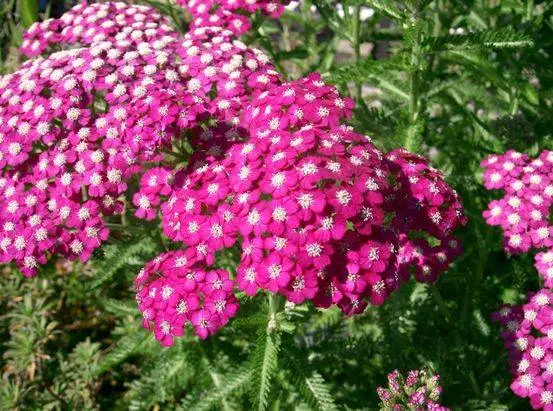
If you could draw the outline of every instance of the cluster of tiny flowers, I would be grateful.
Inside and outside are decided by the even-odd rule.
[[[501,335],[509,354],[509,363],[513,381],[511,385],[512,391],[517,395],[524,398],[529,398],[533,409],[553,410],[553,293],[546,288],[529,295],[528,303],[520,306],[503,305],[498,312],[492,314],[492,319],[500,323],[503,328]]]
[[[184,243],[196,262],[212,265],[216,251],[234,246],[240,238],[242,253],[236,276],[237,287],[250,296],[262,289],[281,294],[294,304],[309,300],[320,308],[335,304],[348,315],[362,312],[369,301],[375,305],[383,303],[392,291],[414,274],[419,281],[433,282],[461,250],[451,231],[464,221],[458,197],[437,172],[422,158],[399,149],[385,156],[366,138],[339,123],[351,115],[352,101],[341,97],[335,88],[323,83],[319,75],[313,74],[306,78],[258,93],[245,113],[242,124],[249,132],[249,138],[241,142],[239,130],[219,128],[208,130],[203,137],[204,151],[212,154],[191,162],[187,170],[175,172],[170,195],[164,201],[162,193],[152,193],[148,201],[161,204],[163,231],[170,240]],[[140,193],[147,195],[148,181],[144,181]]]
[[[237,123],[243,109],[251,96],[275,86],[280,78],[261,51],[249,48],[234,38],[231,32],[218,27],[196,29],[181,37],[166,24],[166,20],[151,8],[125,5],[121,3],[102,3],[85,7],[77,6],[64,18],[34,25],[23,48],[33,54],[45,50],[50,43],[86,45],[29,60],[16,72],[0,79],[0,199],[0,263],[15,261],[25,275],[34,275],[39,265],[45,263],[48,256],[54,254],[85,261],[107,238],[106,217],[123,212],[122,196],[126,193],[128,180],[151,163],[163,160],[162,149],[171,150],[174,142],[181,142],[186,132],[212,119]],[[152,217],[146,201],[138,199],[145,216]]]
[[[405,411],[409,410],[420,411],[448,411],[449,409],[437,403],[443,389],[439,385],[439,375],[435,374],[431,374],[425,370],[410,370],[405,378],[397,369],[388,375],[388,388],[378,387],[377,392],[381,402],[380,409],[384,411]]]
[[[130,6],[122,2],[106,2],[108,3],[78,4],[58,19],[48,19],[34,24],[24,33],[21,51],[28,56],[38,56],[50,47],[71,44],[89,45],[106,41],[112,42],[126,30],[131,29],[133,36],[141,37],[142,33],[150,37],[161,38],[166,35],[175,36],[175,32],[169,25],[168,19],[160,14],[154,9],[146,6],[134,5]]]
[[[252,27],[248,16],[257,12],[261,13],[272,18],[277,18],[284,12],[285,6],[290,0],[201,0],[177,0],[177,3],[184,7],[192,16],[190,24],[190,28],[219,26],[232,31],[235,35],[240,36],[246,32]]]
[[[494,226],[500,226],[504,233],[504,245],[506,252],[514,254],[528,252],[531,248],[544,249],[548,251],[536,253],[535,266],[543,279],[546,287],[553,288],[553,227],[549,220],[550,208],[553,204],[553,151],[543,151],[537,158],[533,159],[526,155],[511,150],[502,155],[491,155],[481,163],[485,170],[484,181],[487,189],[502,189],[506,193],[502,198],[491,202],[483,214],[488,224]]]
[[[153,324],[154,336],[165,346],[173,345],[173,337],[183,335],[185,324],[191,324],[199,337],[203,339],[225,325],[230,318],[234,316],[238,308],[238,303],[233,293],[234,284],[225,270],[204,270],[191,249],[168,252],[160,255],[146,265],[137,276],[135,280],[136,286],[139,290],[137,297],[139,308],[143,315],[143,326],[149,330]]]

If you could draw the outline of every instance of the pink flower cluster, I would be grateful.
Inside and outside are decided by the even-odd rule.
[[[543,151],[535,160],[524,154],[511,150],[502,155],[492,155],[486,158],[481,164],[485,168],[484,181],[487,189],[501,189],[505,191],[505,195],[500,199],[491,202],[483,214],[488,225],[499,226],[503,229],[505,239],[504,246],[506,251],[513,254],[527,252],[532,248],[541,249],[547,249],[547,251],[538,253],[535,258],[535,266],[547,287],[553,287],[553,227],[549,220],[550,208],[553,204],[553,151]]]
[[[133,38],[139,38],[145,35],[153,40],[161,39],[165,36],[175,37],[177,33],[172,29],[167,18],[151,7],[138,5],[129,5],[123,2],[92,3],[88,5],[84,2],[75,6],[58,19],[48,19],[34,24],[24,33],[21,51],[28,56],[36,56],[46,51],[49,47],[75,44],[90,45],[107,41],[113,43],[125,33],[130,33]]]
[[[27,61],[18,71],[0,79],[0,199],[0,262],[16,262],[25,275],[35,275],[38,266],[53,254],[84,260],[107,238],[106,218],[124,212],[123,199],[132,176],[145,170],[149,163],[165,160],[162,151],[170,151],[176,142],[181,144],[188,130],[216,120],[237,123],[244,106],[253,94],[273,87],[280,78],[261,51],[249,48],[234,38],[231,32],[218,28],[199,28],[180,38],[158,13],[142,6],[123,6],[118,2],[75,7],[66,18],[33,25],[24,46],[32,55],[42,51],[51,43],[76,43],[88,45]]]
[[[487,189],[502,189],[505,193],[501,199],[492,201],[483,215],[489,225],[499,226],[503,229],[505,250],[511,254],[528,252],[532,249],[547,249],[536,254],[535,259],[535,266],[544,281],[545,288],[529,295],[529,302],[522,306],[503,305],[498,312],[493,314],[492,318],[503,326],[502,338],[509,353],[509,363],[514,380],[511,386],[512,391],[518,396],[530,399],[531,406],[535,409],[553,410],[553,294],[549,289],[553,287],[553,227],[549,220],[550,208],[553,204],[553,151],[543,151],[537,158],[533,159],[524,154],[511,150],[502,155],[491,155],[481,163],[485,169],[484,180]]]
[[[144,318],[143,324],[145,328],[150,328],[150,321],[154,322],[154,335],[164,345],[168,346],[173,345],[173,336],[179,336],[183,334],[185,325],[191,323],[196,333],[203,339],[212,334],[227,323],[229,318],[234,316],[238,308],[238,303],[233,293],[234,284],[225,270],[210,270],[206,271],[199,265],[192,249],[168,252],[160,255],[146,265],[137,276],[135,282],[140,291],[137,295],[139,306]]]
[[[284,84],[258,94],[245,112],[243,124],[251,135],[243,142],[220,137],[229,133],[236,139],[240,132],[215,128],[204,137],[206,151],[210,153],[209,142],[223,155],[204,156],[185,171],[176,171],[171,195],[160,202],[164,234],[173,241],[184,243],[196,262],[213,265],[216,251],[234,246],[240,238],[242,254],[236,277],[237,287],[250,296],[262,289],[281,294],[294,304],[310,300],[319,308],[337,304],[347,314],[361,313],[369,302],[380,305],[402,282],[410,279],[412,270],[418,281],[433,282],[460,251],[458,242],[452,235],[452,229],[465,222],[457,195],[444,181],[441,175],[421,157],[397,150],[385,156],[366,138],[339,123],[351,115],[352,101],[341,97],[335,88],[323,83],[319,75],[314,74],[295,82]],[[157,192],[148,197],[149,204],[157,204],[163,196]],[[139,196],[148,196],[148,182],[144,181]],[[225,141],[231,148],[221,149],[221,141]]]
[[[547,289],[542,289],[535,293],[531,293],[528,298],[529,302],[521,306],[503,305],[500,310],[492,315],[493,319],[501,324],[503,328],[502,337],[509,354],[509,364],[513,379],[511,386],[512,391],[517,395],[524,398],[529,398],[533,409],[553,410],[553,293]]]
[[[251,24],[248,16],[259,11],[263,14],[272,18],[277,18],[284,12],[284,5],[290,2],[290,0],[203,0],[177,0],[177,3],[184,7],[192,16],[190,24],[190,28],[219,26],[232,31],[235,35],[239,36],[250,30]]]
[[[443,389],[439,385],[439,375],[430,373],[425,370],[410,370],[405,378],[398,370],[395,370],[388,375],[388,388],[378,387],[377,392],[381,401],[380,409],[387,411],[405,411],[409,410],[424,411],[447,411],[450,409],[437,403]]]

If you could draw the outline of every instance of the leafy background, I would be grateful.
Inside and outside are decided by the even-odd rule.
[[[141,326],[132,288],[133,274],[164,247],[163,241],[136,222],[133,232],[114,231],[110,242],[87,264],[51,261],[35,279],[26,280],[12,267],[4,267],[0,279],[0,371],[0,409],[226,409],[378,409],[375,387],[385,384],[386,374],[395,368],[406,370],[427,366],[441,374],[444,391],[442,403],[459,410],[528,410],[529,404],[510,393],[506,351],[489,316],[502,302],[517,303],[540,285],[529,255],[506,257],[498,230],[486,226],[480,213],[497,193],[484,191],[479,163],[487,154],[512,148],[532,154],[551,147],[553,124],[553,3],[546,1],[496,0],[355,0],[345,1],[305,0],[276,21],[253,15],[253,29],[244,40],[265,49],[289,80],[316,70],[358,101],[352,124],[384,149],[402,145],[428,156],[459,192],[471,222],[459,232],[466,251],[435,285],[410,284],[401,288],[382,308],[369,307],[363,315],[348,319],[335,310],[319,311],[310,306],[286,306],[279,315],[277,331],[267,327],[269,302],[264,294],[251,299],[242,297],[239,315],[215,336],[202,343],[188,334],[169,349],[161,348]],[[30,0],[9,0],[0,4],[0,74],[15,70],[19,61],[17,50],[23,28],[36,20],[59,14],[65,2],[42,1],[38,10]],[[170,16],[181,30],[186,30],[187,17],[180,9],[165,1],[143,0]],[[232,250],[220,255],[217,264],[233,271],[237,254]]]

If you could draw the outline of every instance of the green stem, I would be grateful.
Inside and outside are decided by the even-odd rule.
[[[510,112],[511,116],[513,116],[517,114],[519,107],[518,91],[514,90],[511,93],[511,108]]]
[[[179,33],[183,34],[186,32],[185,31],[181,24],[179,19],[175,13],[175,11],[171,3],[169,2],[168,4],[170,16]]]
[[[220,389],[220,380],[218,374],[210,370],[209,373],[214,385],[217,389]],[[227,401],[223,398],[221,401],[223,406],[223,409],[228,411],[232,410]]]
[[[214,371],[215,369],[214,365],[210,359],[207,352],[204,348],[200,347],[200,351],[202,354],[202,359],[209,375],[216,389],[219,390],[221,385],[219,375]],[[233,409],[229,405],[227,401],[223,398],[221,401],[222,409],[226,411],[230,411]],[[209,346],[213,348],[213,344],[210,340]],[[211,353],[212,348],[208,351]]]
[[[527,2],[526,15],[526,19],[527,21],[531,21],[534,13],[534,0],[528,0]]]
[[[361,54],[360,45],[361,47],[360,38],[361,25],[360,16],[360,12],[361,6],[358,4],[354,6],[352,27],[353,47],[355,55],[355,61],[360,62],[361,58]],[[362,86],[360,82],[356,82],[355,93],[355,97],[358,102],[361,98],[361,88]]]
[[[267,327],[267,330],[269,333],[277,329],[278,329],[277,315],[284,307],[285,302],[283,297],[278,294],[268,293],[269,311],[269,315]]]
[[[419,128],[417,124],[420,115],[421,107],[420,95],[422,50],[421,46],[422,40],[422,31],[420,27],[418,27],[419,23],[418,19],[415,15],[413,18],[413,27],[416,33],[413,46],[412,47],[410,64],[409,81],[408,122],[409,124],[404,144],[405,148],[410,151],[416,151],[418,147],[418,141]]]

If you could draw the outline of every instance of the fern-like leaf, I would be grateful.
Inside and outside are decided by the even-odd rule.
[[[97,264],[96,277],[89,283],[89,288],[93,289],[112,279],[120,270],[127,269],[136,270],[140,267],[151,257],[155,254],[156,248],[149,237],[144,237],[135,243],[127,244],[123,247],[115,245],[107,245],[103,248],[104,254],[104,258]]]
[[[448,34],[443,36],[433,37],[429,37],[423,42],[423,46],[429,51],[435,52],[436,51],[484,48],[507,48],[528,47],[534,45],[532,40],[527,34],[516,32],[510,28],[504,28],[500,29],[486,30],[464,34]]]
[[[279,334],[275,333],[269,333],[262,331],[259,336],[254,354],[253,355],[251,367],[252,371],[252,387],[251,391],[252,401],[259,411],[267,410],[269,403],[269,396],[271,393],[273,381],[277,370],[278,354],[280,347],[281,339]]]
[[[330,82],[337,83],[359,82],[365,80],[372,80],[376,85],[393,93],[404,100],[408,100],[409,96],[406,91],[407,88],[398,77],[393,74],[404,70],[406,67],[402,59],[391,59],[385,62],[368,59],[362,61],[344,65],[333,70],[325,75]]]
[[[132,355],[142,351],[148,346],[156,344],[150,334],[143,332],[138,332],[133,334],[127,335],[120,339],[115,347],[112,348],[106,355],[96,370],[97,374],[100,375],[108,371],[118,364],[125,360]]]
[[[137,410],[151,409],[154,405],[170,401],[174,401],[175,397],[188,388],[187,385],[190,380],[191,373],[198,369],[193,366],[194,361],[190,361],[190,356],[185,343],[181,342],[177,342],[177,344],[168,350],[161,349],[157,351],[157,355],[152,356],[142,369],[142,373],[140,378],[131,382],[128,390],[125,395],[125,399],[129,404],[127,409],[132,410]]]
[[[360,5],[372,8],[379,13],[384,14],[392,18],[401,22],[406,20],[407,16],[405,12],[396,5],[394,1],[390,0],[350,0],[346,2],[349,5]]]
[[[138,311],[137,307],[136,302],[132,301],[122,301],[114,299],[106,299],[103,301],[103,305],[106,310],[118,316],[133,316],[137,315]]]
[[[309,373],[304,366],[299,365],[295,361],[291,360],[289,363],[292,365],[293,379],[299,393],[307,404],[315,410],[326,411],[333,411],[338,409],[327,385],[323,377],[315,371]]]
[[[245,389],[247,383],[251,380],[252,372],[249,367],[243,367],[237,370],[232,370],[229,374],[219,377],[219,389],[207,391],[207,394],[200,397],[192,398],[186,398],[178,409],[184,410],[207,411],[214,409],[219,409],[221,402],[231,396],[241,392]]]

